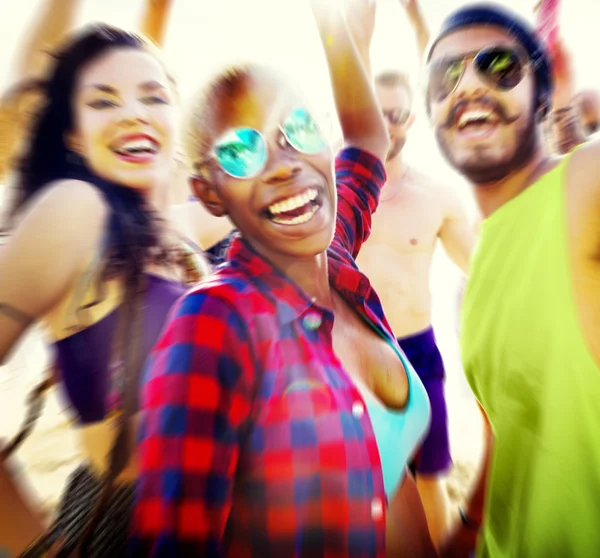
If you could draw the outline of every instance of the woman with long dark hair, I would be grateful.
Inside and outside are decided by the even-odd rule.
[[[35,557],[56,540],[66,553],[79,546],[84,556],[119,556],[124,552],[132,489],[137,470],[132,454],[138,386],[143,361],[155,342],[171,305],[186,289],[186,282],[198,281],[204,269],[201,262],[160,216],[169,204],[169,188],[175,167],[176,103],[172,81],[152,46],[140,37],[106,25],[96,25],[79,34],[59,53],[43,89],[46,103],[34,125],[18,178],[11,239],[0,255],[0,363],[34,321],[43,321],[54,346],[59,380],[74,412],[87,462],[71,477],[53,528],[27,552]]]

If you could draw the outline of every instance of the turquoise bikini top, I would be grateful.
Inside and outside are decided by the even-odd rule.
[[[400,358],[407,372],[409,391],[409,398],[406,408],[400,411],[390,410],[364,386],[358,386],[364,399],[378,445],[386,493],[389,500],[403,480],[407,466],[427,432],[429,427],[431,411],[428,396],[419,378],[413,368],[403,355],[394,347]]]

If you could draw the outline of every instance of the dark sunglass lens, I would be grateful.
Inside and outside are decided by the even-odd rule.
[[[399,109],[393,109],[384,111],[384,115],[388,121],[392,125],[402,125],[406,123],[409,117],[410,112],[404,109],[397,108]]]
[[[513,49],[496,48],[481,51],[475,59],[476,68],[490,81],[499,88],[504,89],[511,89],[517,86],[522,80],[524,64],[519,56]]]
[[[429,75],[429,88],[428,86],[429,97],[434,100],[440,101],[450,95],[455,88],[462,75],[464,67],[464,62],[461,58],[454,60],[442,60],[432,63]]]

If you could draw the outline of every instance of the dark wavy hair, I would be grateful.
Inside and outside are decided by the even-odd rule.
[[[132,270],[132,265],[139,273],[148,261],[159,262],[167,260],[168,251],[161,238],[162,220],[149,206],[142,195],[133,188],[111,182],[96,175],[85,163],[69,150],[64,138],[74,125],[73,96],[79,74],[89,64],[113,49],[127,48],[145,50],[152,48],[146,40],[135,34],[104,24],[95,24],[86,28],[69,42],[56,56],[47,81],[38,84],[45,97],[45,103],[32,127],[28,147],[20,163],[16,186],[16,197],[11,213],[13,217],[31,198],[55,180],[74,179],[88,182],[100,190],[110,207],[110,219],[106,241],[107,259],[104,276]]]

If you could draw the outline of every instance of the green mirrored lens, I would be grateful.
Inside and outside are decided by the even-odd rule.
[[[288,141],[293,148],[302,153],[313,154],[320,152],[327,146],[326,142],[311,115],[304,109],[295,109],[288,117],[283,124],[282,129]]]
[[[475,59],[476,66],[482,74],[496,86],[502,89],[512,89],[522,81],[524,65],[517,53],[511,49],[507,48],[494,48],[481,51]]]
[[[429,72],[429,78],[428,93],[431,99],[442,100],[452,93],[462,76],[464,69],[464,61],[461,57],[456,59],[443,59],[432,63]]]
[[[218,163],[225,172],[230,175],[237,178],[250,178],[256,176],[265,166],[267,159],[267,150],[264,140],[258,131],[250,128],[239,128],[229,132],[215,145],[214,150]]]

